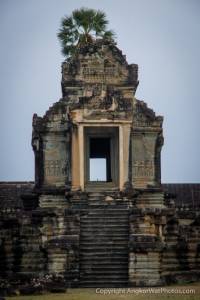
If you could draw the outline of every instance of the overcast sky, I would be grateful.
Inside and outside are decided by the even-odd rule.
[[[118,46],[127,57],[128,63],[137,63],[139,67],[139,77],[140,83],[136,94],[137,98],[145,101],[157,114],[164,116],[164,132],[165,142],[162,152],[162,182],[200,182],[200,136],[199,132],[200,116],[200,101],[199,97],[200,77],[200,0],[91,0],[0,0],[0,69],[1,73],[0,82],[0,141],[1,145],[0,166],[0,180],[34,180],[34,158],[31,146],[32,122],[33,112],[42,116],[49,107],[61,97],[60,81],[61,77],[61,63],[64,59],[60,51],[61,47],[56,35],[60,26],[60,20],[65,15],[70,15],[73,10],[82,7],[94,8],[104,10],[110,23],[109,27],[116,32]]]

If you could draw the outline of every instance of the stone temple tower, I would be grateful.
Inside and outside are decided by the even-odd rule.
[[[75,274],[76,279],[82,286],[117,285],[129,284],[138,285],[153,285],[162,283],[160,257],[163,245],[162,234],[164,202],[164,194],[161,188],[160,152],[163,143],[162,128],[163,117],[157,115],[142,101],[136,100],[135,95],[138,84],[138,66],[134,64],[129,65],[121,51],[112,43],[97,40],[95,44],[86,46],[79,51],[75,57],[69,59],[62,64],[62,89],[63,97],[49,109],[43,118],[33,115],[33,132],[32,143],[35,154],[35,182],[36,188],[39,193],[39,206],[44,209],[55,208],[61,221],[60,228],[66,228],[53,235],[49,241],[51,247],[55,237],[57,243],[56,252],[60,243],[64,240],[76,245],[68,274]],[[65,269],[65,256],[62,264],[58,262],[54,252],[49,264],[49,270]],[[66,227],[65,214],[70,208],[71,216],[76,215],[77,219],[71,222],[67,232]]]
[[[43,117],[33,116],[33,125],[32,144],[35,155],[35,182],[0,182],[0,294],[4,290],[5,295],[13,295],[13,289],[21,293],[48,291],[65,291],[67,287],[114,287],[137,286],[156,286],[165,284],[199,280],[200,276],[200,216],[199,209],[200,197],[196,196],[200,184],[161,184],[160,154],[163,142],[162,129],[163,118],[157,115],[142,101],[136,99],[135,94],[138,84],[138,65],[129,65],[121,51],[112,43],[98,40],[96,42],[80,49],[77,53],[62,64],[62,98],[51,107]]]
[[[63,98],[49,109],[43,118],[33,116],[33,147],[35,154],[35,160],[36,186],[40,188],[67,188],[72,191],[92,191],[97,190],[110,191],[114,190],[123,191],[130,189],[158,189],[160,185],[160,152],[163,141],[162,134],[162,117],[158,116],[143,102],[136,99],[135,94],[138,84],[138,66],[134,64],[129,65],[121,51],[113,44],[106,44],[99,40],[94,44],[80,50],[76,57],[63,63],[62,68],[62,88]],[[106,173],[103,180],[95,180],[91,178],[91,162],[95,159],[102,158],[101,163],[105,163]],[[162,199],[158,202],[162,205]]]

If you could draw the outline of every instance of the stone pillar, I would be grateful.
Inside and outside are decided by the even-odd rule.
[[[80,164],[79,149],[78,132],[78,128],[74,126],[73,128],[72,135],[72,190],[75,190],[80,188]]]
[[[81,190],[84,190],[84,134],[83,136],[84,129],[83,125],[79,125],[78,134],[79,150],[79,157],[80,167],[79,171],[80,177],[80,184]]]
[[[123,189],[124,181],[124,154],[123,150],[124,146],[123,148],[124,140],[123,127],[121,124],[119,127],[119,187],[121,191]]]

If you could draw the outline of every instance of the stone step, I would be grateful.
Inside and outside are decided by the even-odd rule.
[[[82,270],[84,271],[80,273],[80,276],[85,275],[103,275],[122,274],[128,276],[128,270],[121,269],[121,270],[118,268],[112,268],[102,269],[98,268],[100,269],[95,268],[93,269],[89,268],[84,270]]]
[[[126,280],[128,279],[128,275],[126,274],[118,274],[120,273],[116,274],[86,274],[86,273],[81,276],[81,277],[85,279],[82,280],[87,281],[85,280],[96,281],[104,281],[104,282],[112,280],[112,281],[115,280]]]
[[[100,249],[92,249],[92,252],[91,250],[87,248],[87,251],[82,249],[80,256],[81,258],[86,259],[84,258],[91,259],[96,258],[100,259],[109,258],[109,259],[113,257],[125,258],[128,259],[127,256],[127,249],[122,250],[120,249],[112,251],[112,249],[105,251],[107,250],[102,249],[102,251],[98,250]],[[102,256],[100,255],[101,253],[102,255]],[[96,254],[97,253],[99,254]]]
[[[110,287],[123,287],[127,285],[128,284],[128,280],[111,280],[107,281],[100,279],[102,280],[85,280],[81,279],[80,282],[80,286],[82,286],[86,288],[92,288],[99,287],[103,288]]]
[[[126,225],[117,224],[119,225],[107,224],[100,224],[102,225],[92,223],[90,224],[82,224],[81,227],[81,231],[97,231],[101,230],[99,231],[105,230],[107,232],[112,231],[117,232],[115,231],[120,231],[124,230],[124,231],[128,232],[129,228],[129,226],[125,224]]]
[[[88,197],[88,202],[96,201],[100,200],[98,201],[104,202],[109,205],[115,205],[117,202],[117,204],[120,203],[124,203],[122,204],[127,205],[127,199],[123,199],[118,197],[116,198],[111,198],[113,199],[106,197],[108,196],[98,196],[100,197],[93,195],[95,196],[92,196]]]
[[[104,240],[108,243],[116,242],[123,243],[127,244],[128,243],[127,239],[129,235],[128,234],[124,235],[124,234],[122,235],[117,235],[113,236],[111,235],[107,235],[107,237],[104,237]],[[85,235],[84,237],[85,238],[81,240],[85,242],[85,243],[88,242],[93,242],[98,241],[96,242],[102,241],[102,236],[89,236]],[[83,235],[80,236],[83,237]]]
[[[85,232],[86,231],[81,231],[81,241],[84,237],[84,239],[90,238],[94,239],[98,237],[103,237],[101,238],[105,237],[107,241],[109,237],[110,239],[115,238],[121,238],[128,239],[129,235],[128,232],[124,231],[126,232],[120,233],[119,231],[113,232],[107,232],[105,236],[105,233],[101,231],[101,233],[99,230],[98,234],[98,236],[96,232],[95,231],[95,235],[91,235]],[[92,231],[88,232],[91,233],[91,232]]]
[[[127,203],[124,203],[124,201],[121,201],[109,203],[105,201],[101,200],[103,201],[91,200],[93,201],[88,201],[87,204],[89,206],[89,209],[93,210],[94,209],[99,209],[110,210],[115,209],[122,210],[126,210],[127,206]],[[75,204],[80,204],[80,205],[83,203],[78,202]],[[85,207],[86,210],[88,207],[86,206]]]
[[[81,254],[80,257],[81,261],[84,260],[84,261],[87,260],[91,260],[91,261],[95,259],[101,260],[105,259],[109,259],[113,257],[116,259],[118,258],[119,259],[123,258],[127,260],[125,261],[128,261],[127,257],[127,253],[123,253],[117,252],[113,254],[114,253],[110,253],[108,256],[108,253],[103,253],[98,252],[94,253]]]
[[[95,212],[95,211],[100,213],[105,212],[111,212],[116,213],[120,212],[122,214],[126,214],[124,213],[128,214],[129,212],[129,211],[128,207],[124,204],[119,204],[111,205],[111,204],[106,206],[104,205],[95,208],[93,207],[89,207],[88,209],[84,209],[81,211],[86,212],[92,213]],[[91,208],[93,209],[90,209]]]
[[[94,237],[94,239],[98,236],[103,236],[107,237],[108,236],[112,236],[110,237],[117,235],[122,237],[124,236],[128,236],[128,231],[125,227],[125,229],[120,229],[111,230],[113,229],[108,230],[96,229],[85,228],[83,232],[83,230],[81,230],[81,239],[85,237],[85,236],[89,236],[89,235]]]
[[[88,244],[84,243],[86,244],[82,244],[81,243],[80,248],[83,252],[85,248],[87,252],[89,248],[90,249],[93,250],[91,251],[96,250],[95,254],[97,252],[101,253],[111,251],[111,250],[115,253],[117,252],[128,251],[128,245],[126,244],[119,244],[105,245],[104,247],[101,245],[100,244],[96,245],[95,243],[91,244]]]
[[[118,219],[114,220],[113,219],[107,220],[103,218],[95,219],[88,218],[81,221],[82,226],[92,226],[90,227],[96,226],[100,226],[98,227],[105,226],[112,226],[113,224],[114,228],[116,226],[120,226],[129,228],[129,223],[128,223],[126,218],[122,219]]]
[[[115,262],[117,264],[118,262],[119,266],[121,263],[126,263],[128,262],[128,258],[124,255],[120,256],[116,255],[111,255],[105,256],[107,255],[100,257],[102,256],[95,256],[91,258],[92,257],[86,256],[81,256],[81,264],[84,263],[88,262],[89,265],[94,265],[100,263],[110,263]]]
[[[99,230],[98,233],[98,235],[97,234],[96,236],[97,232],[92,232],[91,230],[87,231],[82,231],[81,229],[81,239],[90,238],[95,239],[97,236],[99,237],[103,236],[102,237],[106,236],[104,237],[110,237],[111,239],[114,238],[124,238],[124,240],[127,240],[129,236],[129,234],[128,230],[122,231],[123,232],[117,231],[107,231],[106,233],[102,231]],[[90,233],[93,233],[91,236]]]
[[[127,249],[120,249],[112,251],[112,249],[108,249],[106,250],[102,249],[102,251],[98,249],[91,249],[85,248],[87,249],[81,249],[81,252],[80,257],[81,261],[85,259],[92,259],[90,260],[98,259],[99,261],[105,259],[109,259],[109,260],[113,258],[116,260],[117,259],[121,259],[119,262],[120,265],[120,262],[125,260],[128,261],[128,253]]]
[[[126,247],[115,246],[114,248],[112,247],[103,247],[99,248],[101,247],[86,245],[88,246],[81,246],[80,249],[81,253],[87,252],[90,253],[94,253],[99,252],[106,253],[110,252],[110,253],[114,254],[115,252],[126,253],[128,252]]]
[[[109,217],[100,216],[102,217],[92,216],[84,216],[80,218],[82,219],[81,220],[82,224],[90,224],[95,223],[101,225],[102,223],[105,224],[123,224],[128,225],[128,220],[126,216],[124,217],[115,217],[111,216],[108,218]]]
[[[116,222],[120,220],[124,221],[127,220],[127,215],[123,214],[120,215],[116,214],[118,215],[111,214],[108,219],[108,215],[106,214],[83,214],[85,215],[81,215],[81,217],[83,221],[88,220],[96,220],[96,221],[100,220],[104,220]]]
[[[123,209],[120,207],[116,208],[116,205],[115,207],[109,208],[104,208],[100,207],[96,208],[93,207],[92,209],[84,209],[80,212],[82,212],[82,214],[86,213],[90,215],[98,214],[101,215],[110,215],[108,214],[117,215],[127,215],[128,217],[129,211],[128,209]]]
[[[115,230],[129,230],[129,228],[128,224],[123,225],[119,224],[107,224],[103,223],[101,224],[89,223],[85,224],[86,223],[82,224],[81,225],[81,230],[83,227],[84,231],[87,230],[91,231],[94,230],[98,230],[98,229],[102,231],[103,230],[112,230],[110,229]],[[81,231],[83,231],[82,229]]]
[[[95,220],[95,218],[93,219],[89,218],[85,218],[81,220],[83,226],[86,225],[86,226],[90,225],[95,226],[101,226],[105,225],[110,226],[121,226],[125,227],[125,225],[128,229],[129,225],[127,218],[121,219],[113,219],[103,218],[99,218]]]
[[[109,209],[110,210],[104,210],[100,209],[101,211],[97,210],[99,209],[97,208],[92,207],[90,210],[90,213],[84,212],[82,209],[81,214],[81,216],[85,216],[87,215],[88,217],[103,218],[109,217],[118,218],[126,218],[130,215],[127,213],[122,213],[120,209],[117,210],[117,212],[113,212],[113,211]]]
[[[89,201],[95,200],[99,200],[100,202],[100,200],[104,201],[106,197],[103,195],[104,196],[100,195],[89,195],[88,200]]]
[[[88,238],[92,239],[90,241],[103,241],[108,242],[114,240],[115,237],[123,239],[125,241],[127,237],[127,240],[129,235],[127,231],[108,231],[103,233],[99,231],[88,231],[84,232],[81,232],[80,238],[82,243],[84,240],[89,242],[89,240],[86,239]]]
[[[92,207],[96,208],[100,207],[101,209],[101,206],[105,208],[105,209],[108,208],[115,207],[113,206],[124,209],[124,202],[120,202],[116,203],[116,202],[109,203],[103,200],[90,200],[87,202],[90,207],[92,208]]]
[[[87,215],[85,216],[81,216],[81,220],[84,224],[86,223],[90,223],[95,222],[93,223],[101,224],[101,222],[112,223],[117,225],[120,221],[121,222],[127,225],[129,220],[127,216],[123,216],[103,215]]]
[[[108,247],[117,246],[122,247],[120,246],[128,247],[128,241],[121,236],[118,236],[116,237],[121,239],[116,239],[116,240],[112,237],[114,236],[109,236],[105,237],[101,236],[93,236],[95,237],[90,237],[87,239],[81,239],[80,246],[82,245],[85,246],[87,245],[92,246],[100,246],[100,248],[104,247],[104,246],[108,245]]]
[[[120,247],[127,248],[128,246],[128,242],[125,240],[118,241],[114,241],[110,239],[106,239],[106,237],[102,237],[98,238],[99,237],[95,236],[94,235],[93,240],[87,240],[81,239],[80,246],[84,246],[99,247],[101,249],[103,249],[105,247],[111,248],[112,247]]]
[[[81,274],[80,279],[81,286],[86,287],[108,287],[117,286],[117,287],[126,285],[128,281],[128,250],[129,228],[129,222],[128,224],[129,216],[128,211],[125,209],[113,207],[111,205],[103,207],[98,207],[87,210],[81,212],[81,223],[80,246],[80,270]],[[93,201],[98,202],[99,198]]]
[[[81,251],[82,250],[85,248],[97,249],[101,250],[102,249],[111,249],[115,250],[122,249],[126,249],[127,251],[128,247],[128,244],[124,242],[125,243],[113,243],[107,244],[106,242],[108,241],[102,240],[101,242],[97,243],[95,241],[92,243],[87,243],[81,242],[80,247]]]
[[[126,199],[127,198],[122,198],[118,196],[113,197],[113,196],[107,194],[107,195],[98,193],[92,194],[94,193],[89,194],[91,193],[88,193],[88,197],[89,201],[91,199],[102,199],[109,203],[109,202],[116,201],[125,201]]]
[[[112,241],[105,238],[101,238],[97,239],[98,238],[94,237],[93,240],[87,241],[89,240],[81,240],[80,247],[83,246],[83,247],[87,246],[94,247],[99,247],[100,249],[104,249],[105,247],[109,248],[120,247],[124,248],[128,248],[128,242],[126,240],[122,241],[122,239],[119,243],[119,241]]]
[[[92,270],[100,271],[107,270],[114,270],[112,271],[118,270],[119,272],[127,270],[128,266],[128,262],[126,261],[118,262],[120,261],[114,261],[111,263],[107,263],[100,261],[97,263],[95,264],[94,262],[91,266],[91,263],[88,261],[83,261],[85,262],[81,262],[81,270],[87,270],[85,269]]]
[[[96,228],[92,229],[88,228],[81,229],[80,236],[81,242],[82,240],[89,241],[94,241],[104,239],[108,242],[116,241],[120,239],[122,241],[127,241],[129,236],[129,230],[125,228],[113,228],[115,229],[110,228],[106,228],[102,227],[103,228]]]
[[[103,264],[110,264],[110,267],[113,265],[111,264],[115,262],[119,264],[124,263],[128,263],[128,261],[126,257],[121,257],[118,256],[114,257],[104,257],[106,258],[97,257],[92,259],[90,258],[81,258],[81,265],[82,269],[80,270],[94,268],[95,266],[96,265],[100,263]],[[83,267],[85,262],[86,264],[88,261],[88,265],[87,267]]]
[[[103,196],[105,195],[101,192],[96,191],[92,192],[88,192],[88,196],[94,195],[99,196]]]
[[[128,251],[127,248],[123,248],[118,246],[114,248],[112,247],[108,248],[108,247],[99,249],[101,248],[93,246],[82,246],[84,247],[80,247],[81,252],[80,256],[83,255],[88,254],[88,255],[93,253],[95,255],[97,253],[105,254],[110,255],[116,255],[116,253],[119,253],[124,255],[127,254]]]
[[[96,246],[84,245],[86,246],[81,246],[80,249],[81,250],[80,257],[87,256],[94,254],[94,256],[98,253],[104,255],[102,254],[109,256],[113,255],[111,256],[117,255],[117,253],[120,253],[121,256],[123,253],[124,257],[126,253],[128,257],[128,251],[127,247],[119,247],[121,246],[109,247],[101,248]]]

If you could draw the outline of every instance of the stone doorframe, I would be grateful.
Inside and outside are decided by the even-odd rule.
[[[128,180],[129,158],[130,133],[131,129],[131,121],[122,121],[114,123],[114,122],[111,123],[99,121],[94,122],[84,122],[76,124],[73,129],[72,134],[72,190],[80,190],[84,191],[86,187],[85,182],[85,148],[85,132],[84,134],[86,128],[99,128],[104,127],[105,129],[110,127],[114,128],[118,128],[118,138],[119,150],[118,175],[119,173],[118,180],[118,189],[123,190],[125,184]]]

